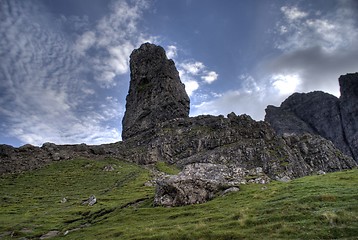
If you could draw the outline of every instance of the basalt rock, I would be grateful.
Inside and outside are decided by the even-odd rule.
[[[296,134],[309,133],[319,135],[333,142],[335,146],[345,154],[354,157],[358,162],[358,73],[353,74],[348,74],[340,77],[339,80],[341,91],[341,97],[339,98],[324,92],[295,93],[289,97],[282,103],[280,107],[268,106],[266,109],[265,121],[269,122],[275,130],[277,134],[282,135],[286,133],[290,134],[294,133]]]
[[[190,102],[183,83],[180,80],[178,72],[173,61],[168,59],[163,48],[149,43],[145,43],[138,49],[134,50],[130,57],[130,62],[131,78],[129,92],[126,101],[126,111],[122,122],[123,128],[122,135],[122,139],[125,140],[137,134],[152,128],[157,124],[171,119],[178,118],[188,117],[189,113],[189,106]]]
[[[346,141],[349,145],[353,156],[358,163],[358,73],[350,74],[344,75],[339,78],[339,82],[341,94],[339,101],[339,103],[341,114],[342,124]]]
[[[307,134],[286,134],[282,136],[277,135],[268,123],[261,121],[257,122],[246,115],[237,116],[232,113],[227,116],[201,116],[188,118],[174,119],[161,124],[151,132],[147,132],[130,139],[125,143],[137,147],[130,156],[131,160],[141,164],[151,164],[157,161],[162,161],[175,164],[180,168],[185,168],[188,164],[201,163],[221,164],[250,169],[261,167],[264,173],[273,179],[279,179],[287,175],[291,179],[317,173],[319,171],[331,172],[354,167],[356,164],[353,159],[343,154],[329,141],[317,135]]]

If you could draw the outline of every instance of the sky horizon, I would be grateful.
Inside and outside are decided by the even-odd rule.
[[[168,58],[173,59],[191,101],[190,117],[203,114],[226,115],[234,111],[237,115],[247,114],[256,120],[263,120],[267,104],[277,106],[294,92],[324,91],[339,97],[339,75],[358,72],[358,2],[354,0],[277,0],[267,1],[253,0],[249,1],[223,0],[63,0],[32,0],[28,1],[12,0],[0,0],[0,143],[18,147],[25,144],[40,146],[46,142],[61,144],[100,144],[121,141],[122,122],[129,85],[129,55],[144,42],[150,42],[161,46],[166,50]]]

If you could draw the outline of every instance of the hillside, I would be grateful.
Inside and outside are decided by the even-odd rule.
[[[153,207],[154,189],[147,181],[151,179],[151,172],[160,170],[175,173],[175,169],[161,163],[152,166],[152,171],[121,161],[109,159],[99,161],[78,159],[67,161],[57,162],[43,168],[17,175],[11,174],[3,175],[0,180],[0,239],[27,239],[38,238],[51,231],[56,231],[57,237],[68,239],[259,239],[355,239],[358,235],[358,190],[356,186],[358,179],[358,169],[300,178],[286,183],[274,181],[266,185],[252,184],[240,185],[241,191],[220,196],[206,203],[173,208]],[[81,202],[93,194],[96,196],[98,202],[92,206],[84,206]],[[67,201],[61,203],[64,197]]]

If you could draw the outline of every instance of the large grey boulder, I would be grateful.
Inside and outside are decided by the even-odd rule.
[[[219,194],[222,194],[239,190],[239,184],[246,184],[247,182],[260,183],[264,184],[269,182],[270,180],[263,172],[261,168],[256,168],[249,171],[245,169],[233,166],[229,166],[220,164],[200,163],[188,164],[178,175],[164,177],[156,181],[156,193],[154,201],[154,205],[169,206],[178,206],[202,203],[207,201]]]
[[[137,134],[152,128],[157,124],[171,119],[189,117],[189,110],[190,100],[185,90],[185,86],[181,81],[177,70],[173,61],[168,59],[163,48],[149,43],[144,43],[140,48],[133,51],[130,57],[130,62],[131,78],[129,90],[126,100],[126,111],[122,122],[123,128],[122,135],[122,139],[125,140]]]

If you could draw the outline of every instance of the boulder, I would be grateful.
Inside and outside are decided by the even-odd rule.
[[[90,197],[82,202],[82,205],[92,206],[97,203],[97,199],[96,199],[95,195],[91,195]]]
[[[220,194],[222,195],[231,192],[239,190],[239,184],[247,184],[247,177],[250,176],[250,181],[257,177],[257,178],[266,179],[265,183],[269,181],[269,179],[262,171],[262,169],[249,171],[245,169],[233,166],[229,166],[220,164],[202,163],[196,163],[185,166],[182,172],[177,175],[166,176],[156,181],[156,193],[154,201],[154,205],[169,206],[178,206],[202,203],[207,201]],[[258,176],[254,176],[253,174],[258,174]]]

